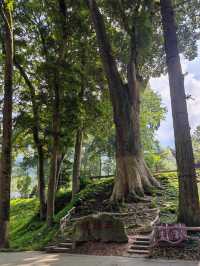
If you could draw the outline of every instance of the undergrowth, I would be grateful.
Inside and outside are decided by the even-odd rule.
[[[11,201],[11,223],[10,227],[11,237],[11,249],[20,250],[41,250],[58,235],[60,219],[67,214],[68,211],[74,206],[76,206],[78,211],[78,215],[84,215],[84,212],[107,211],[105,202],[108,202],[108,200],[112,191],[113,182],[113,178],[106,178],[98,180],[88,181],[82,184],[82,191],[76,195],[75,199],[71,201],[71,190],[61,190],[57,193],[56,200],[56,212],[53,227],[49,229],[45,221],[39,221],[39,203],[37,199],[19,199]],[[175,173],[173,174],[166,173],[159,176],[158,178],[165,190],[155,190],[152,199],[152,204],[161,209],[161,221],[170,223],[176,221],[177,213],[178,185],[178,181]]]
[[[159,191],[157,197],[155,198],[156,204],[160,209],[160,214],[161,222],[164,223],[175,223],[177,219],[178,198],[178,179],[176,173],[167,173],[159,176],[158,179],[160,182],[163,188],[163,190]]]
[[[82,202],[86,202],[96,197],[96,193],[104,193],[107,187],[112,187],[113,182],[113,178],[105,178],[107,179],[96,180],[90,183],[76,195],[75,199],[71,203],[71,191],[69,190],[66,191],[62,190],[57,194],[56,201],[56,212],[53,227],[49,228],[45,222],[39,220],[39,203],[37,199],[19,199],[11,201],[11,223],[10,227],[11,249],[20,250],[41,250],[50,242],[55,238],[59,231],[59,227],[60,219],[67,214],[68,211],[74,206],[79,206]]]

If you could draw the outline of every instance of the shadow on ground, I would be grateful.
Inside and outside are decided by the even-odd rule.
[[[181,261],[159,260],[155,260],[132,258],[125,257],[101,256],[74,255],[60,254],[48,254],[40,252],[20,252],[16,253],[0,253],[0,265],[3,266],[163,266],[161,265],[170,266],[200,266],[200,262],[188,261]]]

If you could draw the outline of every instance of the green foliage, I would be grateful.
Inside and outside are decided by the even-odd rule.
[[[57,236],[58,232],[60,219],[66,215],[68,211],[74,206],[80,206],[87,203],[87,206],[92,206],[96,202],[98,197],[108,198],[111,193],[113,184],[113,178],[106,178],[104,179],[91,181],[81,192],[76,195],[72,203],[71,200],[71,190],[63,191],[58,191],[56,199],[57,212],[55,216],[55,221],[54,225],[51,229],[47,227],[46,223],[39,221],[39,217],[38,213],[39,209],[39,203],[37,199],[24,199],[12,200],[11,205],[11,248],[22,250],[37,250],[42,249]],[[164,190],[154,189],[153,193],[154,193],[152,200],[152,207],[159,207],[161,211],[161,221],[167,223],[176,222],[177,215],[178,193],[178,182],[176,173],[164,173],[157,176]],[[103,206],[103,202],[101,202],[101,207]]]
[[[49,161],[52,148],[52,130],[51,126],[53,101],[53,89],[55,85],[55,75],[57,78],[62,95],[60,106],[61,110],[60,115],[61,123],[59,136],[61,141],[59,149],[61,154],[68,154],[74,145],[76,129],[82,127],[84,131],[84,151],[82,173],[84,175],[98,175],[102,173],[111,174],[115,172],[114,154],[115,146],[115,131],[112,116],[112,107],[110,102],[107,84],[98,51],[94,32],[91,26],[91,22],[87,6],[80,1],[66,1],[66,21],[62,16],[60,6],[52,0],[42,2],[38,0],[33,1],[17,0],[15,4],[14,16],[16,41],[15,46],[17,60],[22,65],[35,89],[35,100],[39,114],[39,136],[44,150],[45,162]],[[145,0],[140,2],[120,1],[106,1],[97,1],[106,19],[106,28],[109,33],[115,55],[119,64],[122,77],[126,83],[126,70],[124,66],[129,61],[131,37],[135,38],[134,44],[137,51],[137,68],[141,76],[148,79],[153,75],[160,75],[163,71],[163,40],[161,35],[160,20],[158,13],[154,12],[156,8],[154,1]],[[14,129],[13,140],[15,155],[25,153],[29,146],[36,151],[36,145],[33,140],[33,131],[34,123],[31,97],[29,89],[17,70],[14,81],[16,88],[14,98],[14,110],[16,114],[14,121]],[[162,104],[160,97],[148,88],[142,95],[141,118],[141,126],[142,142],[145,152],[145,156],[149,166],[154,169],[162,156],[156,154],[159,145],[155,138],[155,134],[166,111]],[[71,176],[71,165],[73,161],[69,158],[69,164],[65,164],[61,175],[67,179]],[[190,23],[191,28],[186,31],[186,25],[180,25],[180,30],[188,33],[188,38],[194,31],[194,23]],[[187,14],[179,14],[176,18],[182,22]],[[48,167],[45,172],[47,178],[49,171]],[[59,62],[59,57],[62,52],[62,60]],[[192,6],[188,5],[190,9],[192,13]]]
[[[91,179],[87,177],[81,176],[80,179],[80,188],[81,190],[85,188],[92,183],[92,180]]]
[[[46,246],[55,236],[59,228],[59,219],[56,220],[56,222],[52,228],[48,227],[45,222],[39,220],[39,214],[38,216],[39,208],[39,203],[37,199],[20,199],[11,201],[11,249],[22,250],[39,250]],[[71,208],[69,203],[65,209],[66,211]]]
[[[6,8],[11,11],[13,11],[13,8],[14,0],[4,0]]]
[[[30,186],[31,184],[31,177],[29,176],[19,176],[21,177],[16,177],[17,181],[17,188],[19,193],[20,193],[22,198],[26,198],[30,192],[31,190]]]
[[[45,222],[39,220],[39,203],[37,199],[20,199],[11,201],[11,227],[10,225],[11,233],[11,249],[22,250],[39,250],[44,248],[58,233],[60,219],[65,216],[70,209],[74,206],[78,206],[81,202],[89,200],[96,197],[96,193],[103,193],[113,186],[113,179],[107,178],[109,179],[98,180],[89,185],[79,193],[76,196],[73,202],[71,202],[71,191],[62,191],[58,193],[56,198],[57,214],[55,215],[54,226],[50,229]]]
[[[169,148],[162,149],[159,145],[158,142],[153,149],[149,151],[151,152],[146,152],[145,154],[145,158],[148,164],[148,165],[154,172],[165,171],[175,170],[177,168],[176,164],[176,160],[172,152]],[[156,144],[156,142],[154,143]]]
[[[156,197],[156,204],[160,209],[161,213],[160,214],[161,222],[166,223],[171,223],[176,222],[177,217],[178,201],[178,181],[177,174],[175,173],[162,173],[164,174],[159,174],[159,176],[157,177],[161,184],[164,190],[164,193],[160,192],[160,196]]]
[[[147,4],[146,2],[146,6],[144,5],[140,13],[134,18],[136,25],[135,24],[136,34],[136,44],[138,51],[138,60],[141,66],[142,65],[143,65],[146,59],[150,57],[151,55],[153,43],[153,29],[151,13],[152,11],[152,4],[148,4],[153,1],[149,0],[151,1],[145,1],[149,3]]]
[[[200,126],[197,126],[197,127],[193,133],[192,136],[193,147],[195,159],[195,161],[199,163],[200,161]]]
[[[113,183],[113,178],[103,178],[99,180],[95,180],[88,185],[87,186],[86,188],[76,195],[78,196],[75,197],[74,204],[77,205],[78,203],[78,202],[90,199],[94,197],[95,197],[95,193],[98,191],[99,192],[107,190],[108,187],[112,187]]]
[[[63,1],[66,5],[66,10],[60,10],[59,1],[49,0],[44,1],[36,0],[32,1],[22,0],[5,0],[10,10],[14,1],[15,43],[15,58],[25,71],[31,84],[34,88],[34,95],[32,95],[29,88],[17,69],[14,74],[14,103],[13,140],[13,159],[23,154],[24,160],[20,166],[21,174],[14,172],[13,179],[14,185],[23,196],[28,195],[31,181],[26,169],[37,166],[37,144],[34,140],[34,101],[38,112],[38,122],[39,138],[44,151],[46,181],[49,174],[49,165],[52,149],[52,114],[55,95],[53,90],[57,85],[61,93],[60,108],[60,140],[59,153],[68,157],[64,160],[61,175],[65,180],[64,186],[69,186],[69,180],[72,174],[73,154],[72,150],[74,146],[75,136],[77,129],[82,128],[84,132],[84,151],[81,173],[81,188],[85,188],[75,198],[74,202],[70,202],[70,191],[59,191],[56,202],[55,226],[51,229],[38,219],[38,200],[30,200],[12,201],[11,224],[12,247],[31,249],[37,249],[43,246],[52,239],[58,228],[59,219],[74,205],[95,197],[95,191],[103,191],[112,185],[112,179],[91,182],[84,176],[115,173],[115,163],[114,159],[115,147],[115,131],[112,110],[106,81],[88,9],[83,1]],[[123,81],[127,82],[126,64],[130,58],[130,50],[133,44],[135,49],[138,74],[144,79],[148,79],[153,76],[159,76],[165,72],[165,59],[163,51],[163,40],[159,13],[156,9],[158,1],[145,0],[141,1],[133,1],[99,0],[98,3],[106,21],[106,29],[109,34],[115,58],[118,64]],[[165,116],[166,110],[162,103],[160,96],[148,88],[141,94],[141,129],[142,143],[145,153],[145,158],[149,166],[154,170],[173,168],[174,163],[170,151],[160,149],[159,144],[155,137],[156,132]],[[177,8],[176,15],[180,45],[180,51],[190,59],[194,58],[197,54],[196,43],[199,33],[199,1],[194,0],[190,1],[174,1],[184,4]],[[167,187],[166,201],[168,205],[162,207],[163,213],[175,212],[177,201],[177,180],[161,179]],[[196,161],[200,159],[200,128],[197,129],[193,137]],[[3,63],[4,57],[3,42],[0,42],[0,93],[2,98]],[[0,32],[0,39],[2,40],[3,31]]]
[[[106,101],[101,104],[103,104],[102,112],[104,112],[102,116],[95,121],[95,125],[89,130],[90,135],[88,135],[87,140],[85,137],[84,146],[84,154],[82,160],[82,175],[91,176],[97,176],[102,174],[106,175],[115,174],[115,162],[114,158],[115,152],[115,132],[114,125],[112,119],[112,111],[110,102]],[[147,162],[149,167],[154,170],[155,170],[160,163],[160,168],[166,169],[166,167],[161,165],[163,160],[165,156],[161,154],[159,144],[155,137],[156,132],[158,129],[162,120],[165,118],[166,110],[162,103],[161,97],[151,89],[147,88],[141,95],[141,115],[140,119],[142,144],[145,154],[145,158]],[[166,159],[164,163],[165,165],[167,160]]]
[[[156,149],[157,143],[155,140],[155,134],[159,127],[161,122],[165,117],[166,112],[166,108],[163,106],[162,101],[160,95],[159,95],[149,88],[146,88],[141,97],[141,115],[140,119],[141,123],[141,135],[144,151],[148,151],[150,152]]]

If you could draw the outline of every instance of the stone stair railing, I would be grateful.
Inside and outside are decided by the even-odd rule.
[[[76,208],[74,207],[73,206],[63,218],[61,218],[60,223],[60,227],[61,233],[63,233],[65,229],[65,228],[71,219],[72,215],[75,214]]]

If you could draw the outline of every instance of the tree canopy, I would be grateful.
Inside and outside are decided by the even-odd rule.
[[[167,110],[163,104],[161,96],[150,87],[150,79],[168,73],[171,82],[173,75],[169,63],[171,58],[168,47],[176,40],[175,48],[171,55],[177,59],[177,64],[180,68],[179,54],[192,61],[197,55],[197,40],[199,40],[200,12],[200,0],[182,0],[166,1],[174,13],[172,26],[174,37],[172,41],[167,31],[166,17],[168,14],[162,0],[139,0],[135,1],[121,0],[89,0],[85,1],[59,0],[36,0],[32,1],[22,0],[2,0],[0,22],[2,26],[0,33],[0,106],[2,113],[0,117],[1,165],[0,185],[4,196],[0,197],[0,227],[6,229],[9,219],[10,187],[24,197],[35,193],[40,201],[40,220],[46,219],[50,227],[54,222],[56,192],[62,187],[72,186],[72,198],[79,192],[84,178],[115,175],[115,179],[111,202],[131,200],[139,201],[147,194],[151,194],[154,187],[161,187],[152,172],[174,165],[170,149],[163,150],[157,138],[156,133],[165,117]],[[174,83],[170,82],[172,107],[186,106],[184,95],[184,83],[181,88],[183,92],[182,102],[172,95],[178,85],[173,78]],[[199,158],[199,126],[193,135],[195,157]],[[187,108],[185,108],[185,130],[176,143],[182,142],[186,130],[190,141],[189,125],[187,121]],[[181,163],[182,154],[180,151],[177,161]],[[180,71],[180,78],[185,74]],[[167,157],[168,165],[163,157]],[[179,113],[179,109],[172,109]]]

